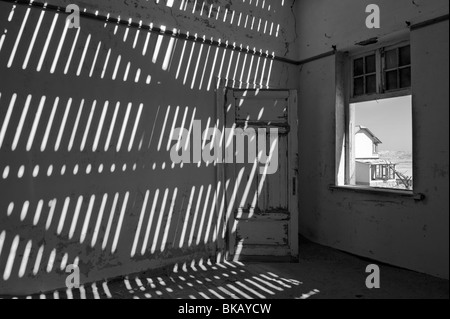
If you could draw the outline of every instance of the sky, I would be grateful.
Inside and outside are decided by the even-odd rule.
[[[366,126],[384,143],[379,146],[379,151],[399,151],[412,152],[412,111],[411,106],[412,100],[411,96],[380,100],[355,104],[356,114],[356,125]]]

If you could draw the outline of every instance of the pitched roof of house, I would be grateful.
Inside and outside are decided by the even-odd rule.
[[[362,126],[356,126],[356,134],[357,134],[361,132],[366,132],[371,138],[375,144],[382,144],[382,142],[371,130],[366,127]]]

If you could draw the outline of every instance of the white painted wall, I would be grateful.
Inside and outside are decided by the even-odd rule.
[[[356,162],[356,184],[359,185],[364,185],[369,186],[371,182],[371,165],[366,163]]]
[[[303,65],[300,72],[299,103],[300,133],[299,137],[300,153],[300,233],[316,242],[379,261],[449,279],[449,154],[448,150],[449,140],[449,42],[448,38],[449,26],[447,21],[410,32],[413,66],[412,76],[414,136],[414,168],[415,192],[424,194],[427,198],[421,202],[389,195],[356,193],[345,191],[331,191],[328,186],[336,181],[336,143],[342,147],[342,142],[336,141],[335,130],[329,129],[336,126],[336,57],[329,57]],[[328,0],[309,1],[301,0],[297,6],[298,18],[299,48],[301,57],[310,57],[328,50],[333,43],[340,49],[375,35],[388,35],[399,31],[408,32],[403,21],[422,21],[448,13],[449,1],[414,1],[418,6],[409,1],[378,1],[382,6],[382,29],[375,31],[364,29],[364,4],[370,2],[345,0],[339,2]],[[355,8],[361,11],[361,15],[347,12]]]
[[[374,144],[373,141],[368,135],[365,131],[360,132],[356,133],[355,138],[355,158],[358,159],[374,159],[379,158],[378,154],[374,154],[373,151]]]

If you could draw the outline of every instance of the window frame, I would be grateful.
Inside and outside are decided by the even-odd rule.
[[[375,100],[385,99],[404,96],[408,95],[412,95],[412,87],[394,89],[392,90],[387,90],[386,85],[385,74],[386,70],[385,65],[385,52],[396,49],[398,53],[399,48],[407,46],[411,47],[410,40],[402,40],[395,43],[386,44],[382,44],[370,49],[362,50],[356,52],[349,56],[349,61],[350,71],[348,75],[349,99],[349,104],[364,102]],[[376,93],[366,94],[354,96],[354,61],[360,58],[365,58],[375,53],[376,65]],[[398,68],[392,70],[400,70],[400,69],[409,66],[396,67]],[[412,67],[413,64],[411,60],[409,67]]]
[[[379,94],[379,90],[380,76],[379,54],[380,54],[379,50],[373,50],[369,51],[362,53],[357,54],[351,57],[350,66],[351,67],[350,74],[350,85],[351,87],[350,92],[350,96],[354,99],[359,98],[364,96],[367,97],[372,97],[375,95]],[[365,69],[363,75],[358,76],[354,77],[355,69],[355,61],[359,59],[363,59],[364,70],[366,65],[366,58],[372,55],[375,55],[375,66],[376,88],[376,93],[363,93],[365,94],[355,96],[355,78],[360,77],[364,77],[364,92],[367,89],[366,84],[366,77],[370,76],[375,74],[373,73],[365,73]]]
[[[411,55],[411,48],[410,44],[404,44],[400,45],[385,47],[380,50],[382,71],[382,86],[383,92],[387,93],[392,92],[406,90],[410,90],[412,84],[408,87],[401,88],[401,82],[400,71],[407,68],[411,70],[412,66]],[[397,71],[397,82],[398,88],[388,90],[386,80],[387,72]],[[406,65],[400,65],[400,48],[410,47],[410,63]],[[388,68],[386,60],[386,52],[392,51],[394,50],[396,51],[397,65],[395,68]],[[411,73],[410,76],[411,78]]]
[[[336,119],[337,123],[337,141],[344,140],[343,145],[337,142],[336,151],[336,184],[329,187],[333,190],[339,189],[357,191],[404,195],[413,197],[417,200],[421,200],[422,196],[416,198],[414,190],[404,190],[392,188],[384,188],[356,185],[355,135],[355,121],[356,115],[355,104],[364,102],[387,99],[406,96],[412,96],[412,78],[410,87],[387,91],[384,90],[384,58],[382,55],[384,51],[407,46],[411,47],[410,39],[405,35],[402,39],[378,44],[369,48],[361,49],[356,51],[337,53],[337,60],[337,115]],[[375,52],[376,56],[377,78],[377,93],[358,96],[354,96],[353,76],[354,60],[363,57],[373,54]],[[414,64],[412,59],[409,65],[412,69]]]
[[[378,84],[380,80],[379,67],[379,61],[378,50],[373,51],[369,51],[362,54],[359,54],[351,58],[351,93],[352,97],[369,96],[373,95],[378,94],[379,90]],[[367,89],[367,84],[366,80],[368,76],[372,76],[375,75],[376,79],[376,93],[365,93],[361,95],[355,96],[354,94],[355,88],[354,83],[356,78],[363,78],[364,81],[363,88],[365,92]],[[375,72],[366,72],[366,62],[368,57],[373,55],[375,56]],[[354,76],[355,71],[354,67],[355,65],[355,61],[362,58],[363,62],[363,66],[364,70],[362,75]]]

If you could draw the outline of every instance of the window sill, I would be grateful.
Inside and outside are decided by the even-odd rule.
[[[425,194],[416,193],[409,191],[403,190],[387,189],[359,186],[342,186],[330,185],[329,189],[332,191],[348,191],[352,192],[379,195],[394,196],[403,198],[412,199],[416,201],[421,201],[425,200]]]

